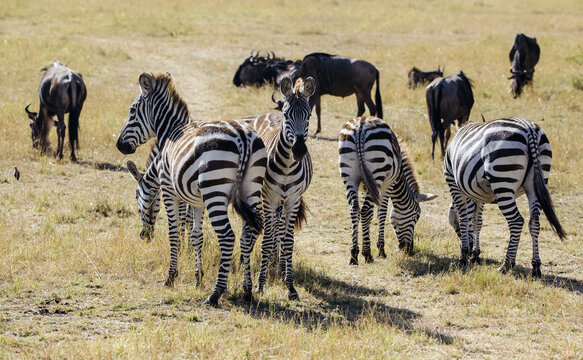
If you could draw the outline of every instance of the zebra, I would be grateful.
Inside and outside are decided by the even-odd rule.
[[[362,253],[367,263],[372,263],[374,260],[371,254],[369,231],[374,209],[374,204],[378,205],[377,215],[379,224],[379,235],[377,245],[380,257],[386,257],[384,246],[384,229],[389,198],[393,205],[390,216],[390,220],[399,242],[399,248],[411,254],[413,247],[413,231],[421,211],[419,202],[428,201],[437,197],[436,195],[420,193],[420,187],[417,180],[411,159],[400,146],[397,137],[388,125],[380,117],[354,117],[344,125],[339,135],[339,170],[346,188],[346,194],[350,208],[350,215],[352,226],[352,243],[350,265],[358,265],[358,232],[359,222],[362,221],[362,234],[363,240]],[[359,206],[358,189],[363,182],[366,192],[361,209]]]
[[[160,192],[157,192],[149,212],[142,217],[143,227],[140,233],[140,238],[145,239],[150,242],[153,235],[155,224],[160,208],[161,199]],[[179,209],[180,227],[180,238],[183,239],[186,237],[186,229],[192,229],[193,221],[192,211],[185,201],[180,201]],[[152,145],[146,163],[146,169],[151,165],[160,154],[160,151],[157,140]],[[133,178],[140,178],[143,174],[139,172],[135,163],[128,161],[128,169]],[[195,244],[189,243],[192,248]]]
[[[262,292],[264,286],[269,262],[277,251],[275,238],[280,237],[281,253],[279,265],[280,273],[289,291],[288,296],[289,300],[300,300],[293,283],[292,258],[294,242],[294,225],[300,227],[305,218],[307,209],[302,198],[310,183],[313,175],[311,159],[305,142],[307,138],[311,109],[308,98],[315,92],[315,80],[309,77],[304,80],[298,79],[292,88],[292,80],[286,76],[280,83],[281,92],[285,99],[281,113],[271,113],[257,117],[245,119],[257,132],[266,145],[268,157],[267,168],[262,191],[264,216],[265,221],[264,225],[265,231],[262,243],[262,256],[258,282],[258,292]]]
[[[235,210],[243,219],[243,229],[240,242],[244,265],[244,279],[243,284],[245,300],[250,301],[252,284],[249,258],[256,239],[263,227],[261,194],[267,159],[264,143],[246,122],[228,121],[203,121],[190,123],[188,107],[176,91],[170,74],[157,75],[142,73],[139,78],[141,92],[131,105],[128,118],[121,130],[117,144],[118,150],[124,154],[133,154],[137,147],[152,137],[157,137],[161,153],[140,178],[137,194],[140,214],[147,213],[158,189],[162,189],[164,203],[168,216],[171,260],[165,286],[172,286],[177,275],[178,231],[178,211],[180,199],[193,207],[195,230],[201,225],[203,208],[207,210],[212,226],[217,234],[221,255],[217,280],[213,291],[204,303],[213,306],[218,306],[218,300],[226,289],[235,237],[228,218],[228,206],[231,202]],[[191,241],[202,241],[202,234],[192,230]],[[197,277],[200,277],[200,265],[197,258]]]
[[[461,257],[460,262],[463,267],[467,264],[469,252],[472,251],[472,261],[479,261],[480,250],[479,235],[482,224],[482,212],[485,203],[496,203],[507,221],[510,232],[510,238],[505,259],[499,270],[504,273],[514,267],[517,249],[524,220],[516,206],[516,197],[526,192],[529,204],[530,213],[529,230],[533,241],[532,277],[541,277],[538,238],[540,228],[539,216],[542,209],[554,230],[561,239],[565,237],[565,233],[556,215],[547,185],[551,165],[552,153],[548,138],[540,127],[531,121],[521,118],[514,117],[500,119],[484,123],[470,123],[459,130],[447,150],[444,160],[444,174],[454,204],[450,207],[449,218],[460,238]],[[473,250],[469,244],[473,241]]]

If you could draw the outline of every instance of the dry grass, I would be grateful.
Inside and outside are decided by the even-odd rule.
[[[583,278],[581,274],[583,221],[581,102],[583,7],[580,1],[412,1],[255,1],[243,4],[226,1],[121,2],[117,1],[82,2],[67,0],[43,2],[7,0],[0,9],[0,153],[0,358],[425,358],[582,358]],[[180,275],[174,290],[162,287],[168,263],[167,229],[162,218],[153,243],[143,243],[138,237],[140,225],[133,196],[135,184],[124,169],[125,158],[115,148],[116,137],[137,90],[137,76],[143,71],[170,71],[195,118],[228,118],[269,112],[271,89],[237,89],[230,83],[236,67],[252,49],[274,50],[278,55],[295,59],[315,50],[365,58],[379,67],[386,119],[412,153],[423,189],[440,197],[424,206],[416,231],[415,256],[402,256],[389,226],[387,238],[389,258],[349,268],[350,225],[344,191],[337,169],[337,134],[342,124],[356,111],[355,99],[323,98],[323,139],[308,141],[316,175],[306,197],[312,213],[308,224],[297,236],[294,258],[301,303],[288,303],[286,288],[273,277],[252,307],[240,301],[242,273],[235,270],[219,310],[200,306],[214,284],[218,256],[215,234],[205,222],[205,280],[202,288],[194,288],[194,258],[184,250],[179,262]],[[461,69],[474,80],[475,105],[470,120],[518,115],[537,121],[549,136],[554,152],[550,189],[568,238],[560,242],[543,219],[540,246],[544,279],[530,280],[530,238],[524,230],[515,272],[503,276],[495,270],[503,258],[508,238],[506,223],[495,207],[486,207],[482,246],[484,263],[465,272],[457,268],[459,247],[446,215],[449,198],[439,161],[429,161],[430,139],[423,89],[407,90],[406,73],[409,67],[434,68],[440,63],[449,75]],[[30,147],[30,135],[23,107],[30,102],[38,106],[39,69],[57,59],[84,74],[89,94],[81,119],[79,165],[40,156]],[[536,36],[543,52],[533,84],[519,100],[508,95],[508,50],[517,31]],[[145,162],[146,146],[130,158]],[[23,174],[19,183],[12,176],[13,165]],[[259,253],[255,250],[252,269],[258,270]],[[520,209],[527,216],[527,204],[522,198]]]

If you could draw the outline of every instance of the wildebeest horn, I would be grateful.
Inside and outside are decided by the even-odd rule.
[[[272,59],[275,59],[276,57],[273,51],[271,51],[272,57]]]
[[[483,114],[481,114],[482,121],[485,122],[486,122],[485,118]]]
[[[274,103],[278,105],[277,106],[273,108],[276,110],[282,111],[283,106],[284,102],[285,101],[279,100],[275,100],[274,96],[275,92],[275,90],[272,94],[271,98]]]
[[[30,115],[34,114],[28,110],[28,109],[31,104],[32,103],[28,104],[25,108],[25,111]]]
[[[25,110],[31,120],[35,120],[37,115],[37,113],[36,112],[32,112],[28,110],[28,109],[31,104],[28,104],[25,108]]]

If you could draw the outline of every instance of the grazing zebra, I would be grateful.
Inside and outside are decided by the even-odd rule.
[[[265,284],[268,264],[273,255],[277,250],[275,246],[276,231],[279,233],[281,244],[280,269],[282,276],[289,291],[288,298],[294,300],[300,300],[293,283],[292,256],[294,241],[294,225],[299,227],[305,219],[306,206],[303,201],[302,196],[310,184],[313,173],[311,159],[305,143],[307,138],[311,108],[309,104],[309,97],[315,92],[315,80],[309,76],[306,80],[298,79],[293,88],[291,79],[287,77],[281,80],[281,92],[285,99],[281,113],[272,113],[253,118],[244,119],[252,125],[266,145],[268,157],[267,168],[262,192],[265,223],[264,224],[265,232],[262,243],[262,255],[261,266],[258,281],[258,291],[261,292]]]
[[[346,123],[341,131],[339,139],[339,163],[340,173],[346,187],[352,225],[352,244],[350,265],[358,265],[358,224],[362,219],[363,245],[362,253],[367,263],[374,262],[371,252],[369,233],[374,204],[379,206],[377,213],[379,225],[379,235],[377,245],[380,257],[386,257],[384,246],[384,228],[389,198],[394,206],[389,217],[399,243],[399,248],[411,253],[413,248],[413,231],[421,211],[419,202],[433,200],[437,195],[420,193],[420,189],[411,160],[399,145],[396,135],[384,121],[375,117],[356,117]],[[363,182],[366,192],[361,209],[359,207],[358,190]]]
[[[472,261],[478,260],[480,252],[479,238],[482,222],[482,211],[485,203],[497,203],[509,226],[510,238],[505,260],[499,271],[506,272],[515,265],[515,257],[524,220],[517,208],[516,197],[526,192],[529,203],[530,213],[529,230],[533,241],[532,276],[541,277],[540,266],[541,262],[538,250],[539,218],[541,207],[550,223],[560,238],[564,238],[565,234],[555,212],[546,184],[548,180],[551,165],[552,153],[548,139],[540,127],[528,120],[520,118],[498,119],[487,123],[470,123],[458,131],[446,152],[444,163],[444,174],[454,203],[450,208],[450,221],[460,237],[461,247],[461,264],[465,266],[471,248],[470,243],[474,239],[474,248],[472,252]]]
[[[131,105],[128,117],[120,133],[116,147],[124,154],[134,153],[137,146],[155,136],[158,140],[161,153],[149,167],[145,174],[139,178],[138,199],[141,214],[147,213],[159,188],[163,191],[163,200],[168,216],[171,261],[165,286],[172,286],[177,275],[178,233],[178,216],[180,200],[184,201],[193,207],[195,230],[200,226],[203,209],[207,210],[212,226],[217,234],[221,255],[218,277],[212,294],[206,299],[205,304],[216,306],[221,295],[226,289],[235,237],[228,218],[228,205],[232,202],[234,209],[243,217],[243,230],[241,238],[241,251],[244,262],[244,290],[246,299],[251,300],[251,277],[249,256],[263,224],[262,217],[261,190],[263,183],[267,158],[264,143],[245,122],[227,121],[213,121],[189,123],[189,110],[176,91],[170,74],[152,75],[142,73],[139,78],[141,93]],[[194,243],[200,235],[196,230],[191,232],[191,239]],[[197,263],[197,276],[201,269]]]
[[[161,199],[160,192],[157,193],[148,213],[142,216],[143,227],[140,233],[140,237],[150,242],[153,235],[155,223],[159,212]],[[192,229],[193,223],[192,212],[186,202],[181,201],[179,206],[180,230],[180,238],[184,239],[186,235],[186,229]],[[155,141],[152,146],[146,162],[146,169],[153,163],[160,153],[157,140]],[[137,166],[132,162],[128,160],[128,169],[134,178],[138,177],[141,178],[142,174],[137,170]],[[195,244],[190,243],[191,247]],[[203,247],[201,243],[199,247]]]

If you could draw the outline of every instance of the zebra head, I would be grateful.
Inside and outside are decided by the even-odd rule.
[[[116,145],[119,151],[124,154],[133,154],[138,146],[144,143],[151,138],[156,136],[153,115],[153,106],[156,99],[152,94],[156,86],[155,78],[151,75],[142,72],[139,78],[139,84],[141,92],[133,102],[129,110],[129,114],[122,128]]]
[[[140,238],[150,241],[153,235],[155,222],[160,208],[160,198],[159,189],[153,189],[148,186],[148,182],[145,181],[144,174],[140,172],[132,161],[128,161],[127,166],[129,171],[132,176],[138,183],[138,187],[136,190],[136,198],[142,223],[142,229],[140,233]]]
[[[438,196],[434,194],[427,194],[415,193],[409,200],[405,199],[401,201],[393,199],[393,207],[390,214],[390,221],[398,240],[399,248],[409,253],[413,251],[414,228],[419,218],[420,219],[421,209],[418,203],[431,200]]]
[[[281,82],[281,92],[284,97],[284,103],[282,109],[284,120],[284,136],[287,142],[292,145],[292,152],[295,160],[298,161],[302,159],[308,151],[305,142],[307,138],[309,125],[309,119],[311,115],[311,108],[309,104],[309,97],[314,93],[316,84],[314,79],[311,76],[304,80],[300,79],[296,81],[295,87],[292,87],[292,79],[286,76]]]

